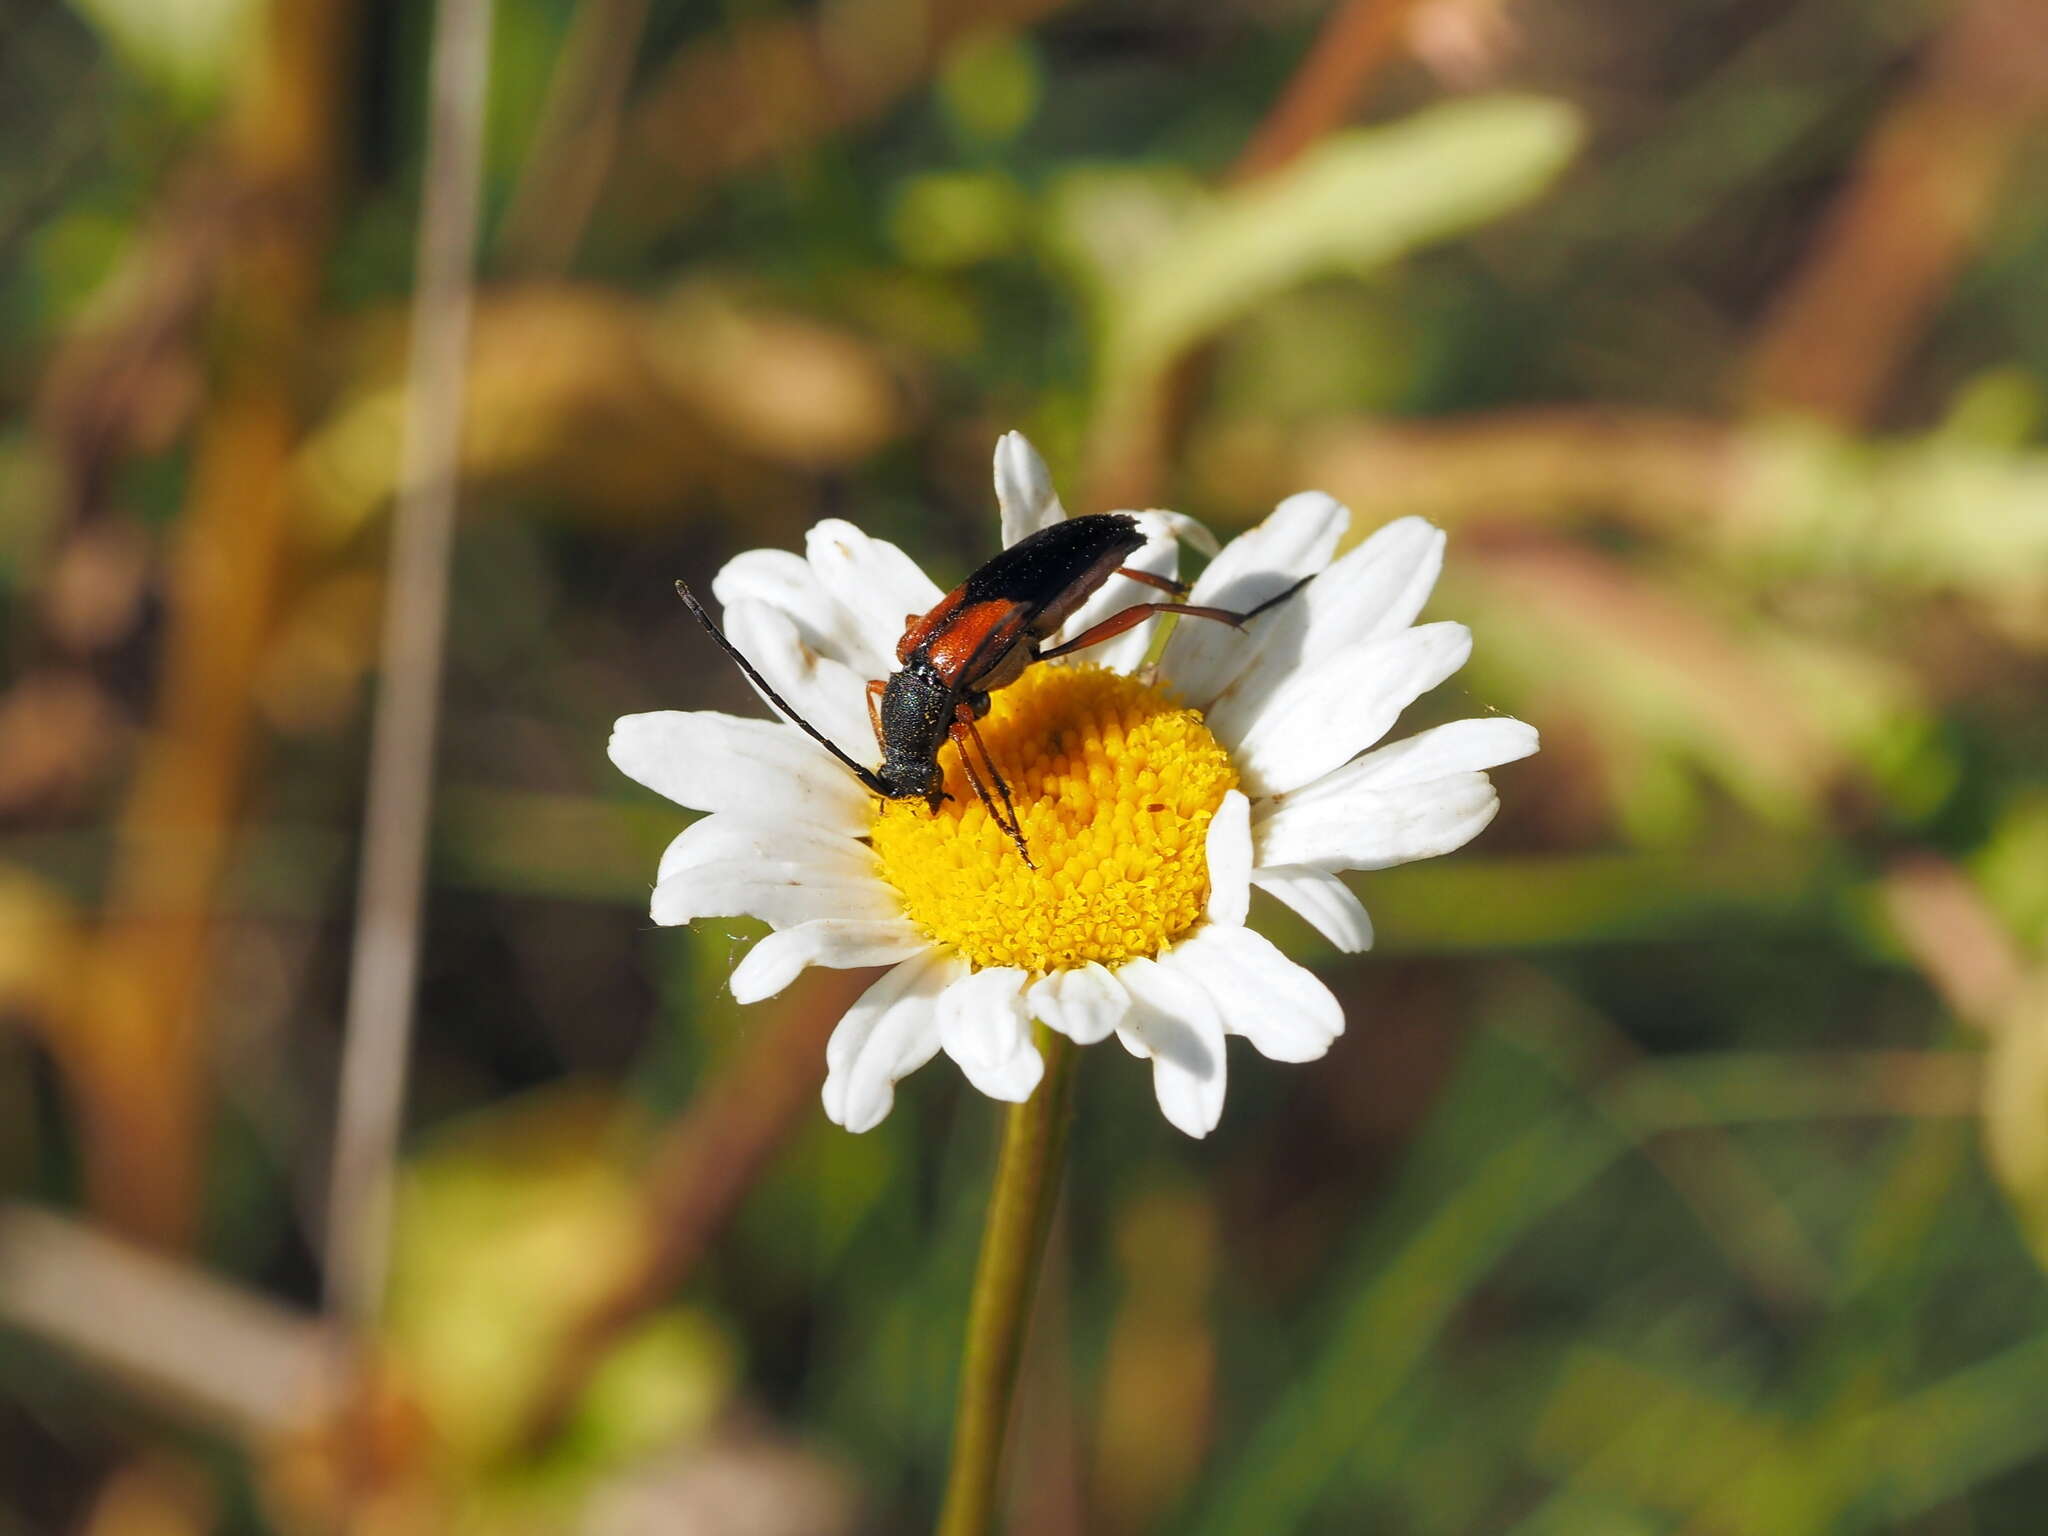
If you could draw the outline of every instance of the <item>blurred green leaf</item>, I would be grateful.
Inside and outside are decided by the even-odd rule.
[[[2002,1012],[1997,1022],[1985,1071],[1985,1134],[1993,1167],[2003,1183],[2028,1242],[2044,1267],[2048,1267],[2048,977],[2036,977]]]
[[[1883,1060],[1855,1066],[1838,1054],[1799,1058],[1758,1053],[1707,1053],[1673,1063],[1643,1063],[1574,1093],[1570,1079],[1599,1072],[1584,1030],[1564,1007],[1538,993],[1496,1009],[1495,1017],[1516,1020],[1514,1037],[1481,1036],[1394,1189],[1366,1223],[1345,1271],[1332,1288],[1333,1313],[1283,1394],[1208,1500],[1195,1527],[1204,1536],[1236,1536],[1293,1528],[1314,1509],[1340,1469],[1368,1451],[1379,1417],[1393,1410],[1407,1376],[1422,1365],[1454,1317],[1515,1245],[1585,1192],[1596,1178],[1655,1137],[1685,1128],[1745,1121],[1869,1115],[1893,1096],[1890,1067]]]
[[[197,109],[217,98],[250,39],[261,10],[258,0],[70,0],[73,5],[105,38],[110,46],[136,72],[186,108]]]
[[[1420,863],[1353,876],[1351,881],[1374,915],[1378,946],[1396,952],[1453,952],[1626,942],[1680,932],[1742,914],[1788,926],[1825,917],[1829,893],[1825,845],[1786,839],[1748,841],[1703,852],[1581,855],[1567,858],[1467,858]]]
[[[1753,440],[1754,467],[1727,525],[1737,535],[1752,577],[1800,569],[1913,593],[1957,593],[1971,600],[2013,638],[2034,648],[2048,647],[2048,455],[1984,446],[1971,432],[1945,432],[1884,443],[1850,438],[1813,423],[1780,419],[1756,430]]]
[[[1596,1350],[1581,1350],[1567,1368],[1531,1437],[1533,1460],[1567,1480],[1574,1489],[1616,1494],[1662,1512],[1683,1514],[1699,1509],[1782,1445],[1783,1429],[1745,1403],[1726,1401],[1685,1382]],[[1748,1510],[1757,1528],[1784,1529],[1762,1524],[1763,1510]]]
[[[576,1460],[592,1467],[617,1466],[705,1432],[726,1405],[738,1367],[731,1337],[699,1313],[674,1308],[653,1315],[629,1332],[607,1355],[590,1378],[567,1430],[565,1450]]]
[[[2027,951],[2048,955],[2048,788],[2036,787],[2018,794],[2001,812],[1972,867],[1983,892]]]
[[[2042,381],[2032,373],[2016,366],[1993,369],[1969,381],[1955,396],[1937,432],[1942,437],[1964,445],[2012,451],[2022,450],[2037,438],[2048,416],[2048,396],[2044,396]]]
[[[914,177],[899,190],[889,220],[892,240],[913,267],[942,270],[966,267],[1007,254],[1019,244],[1030,213],[1021,190],[1009,178],[993,172],[945,172]]]
[[[1331,135],[1283,170],[1197,205],[1183,200],[1170,229],[1157,226],[1158,214],[1174,215],[1173,201],[1153,201],[1154,238],[1128,242],[1130,182],[1076,182],[1055,195],[1053,218],[1070,250],[1090,252],[1104,326],[1101,372],[1111,393],[1161,368],[1186,348],[1292,286],[1326,272],[1364,273],[1428,244],[1470,231],[1536,198],[1568,163],[1583,137],[1579,115],[1562,101],[1501,95],[1433,107],[1395,125]]]
[[[609,1094],[574,1085],[513,1099],[444,1131],[406,1165],[394,1219],[394,1258],[387,1326],[393,1350],[458,1472],[472,1477],[511,1457],[553,1362],[582,1321],[642,1263],[650,1240],[643,1203],[615,1147],[621,1105]],[[676,1315],[651,1319],[629,1334],[597,1379],[600,1391],[581,1405],[567,1460],[580,1468],[596,1457],[645,1450],[648,1436],[672,1435],[704,1423],[730,1390],[735,1358],[708,1321]],[[627,1424],[621,1415],[652,1415]]]
[[[1012,138],[1028,124],[1038,108],[1045,84],[1038,56],[1027,37],[1012,33],[991,33],[971,37],[952,50],[937,78],[937,96],[961,139],[969,143],[997,143]]]

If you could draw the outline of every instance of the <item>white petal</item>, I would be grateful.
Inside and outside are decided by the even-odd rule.
[[[1149,538],[1168,537],[1181,544],[1192,547],[1212,560],[1220,551],[1219,542],[1205,524],[1187,514],[1163,509],[1148,510],[1125,513],[1136,519]]]
[[[1302,865],[1283,865],[1254,869],[1250,882],[1293,909],[1342,952],[1355,953],[1370,949],[1374,937],[1369,915],[1354,893],[1336,875]]]
[[[943,1047],[978,1091],[1005,1102],[1024,1102],[1036,1087],[1043,1074],[1043,1062],[1031,1039],[1029,1015],[1022,996],[1028,973],[1017,969],[990,966],[954,982],[940,999],[938,1012],[940,1036]]]
[[[1349,510],[1324,493],[1310,491],[1285,498],[1260,524],[1230,541],[1195,583],[1193,601],[1237,610],[1253,606],[1303,578],[1325,569],[1349,521]]]
[[[746,599],[765,601],[798,618],[815,612],[818,602],[827,595],[804,558],[788,550],[764,548],[745,551],[727,561],[715,577],[711,588],[721,605],[727,607]]]
[[[1191,975],[1164,962],[1140,959],[1127,962],[1115,973],[1132,998],[1133,1007],[1119,1034],[1129,1048],[1153,1060],[1155,1095],[1168,1121],[1190,1136],[1205,1137],[1220,1120],[1227,1080],[1223,1022],[1212,1000]]]
[[[1364,787],[1342,796],[1324,795],[1298,803],[1283,799],[1253,827],[1258,866],[1304,864],[1323,869],[1376,869],[1446,853],[1464,845],[1490,822],[1498,809],[1497,794],[1484,773],[1470,773],[1384,791]]]
[[[873,815],[867,791],[826,752],[787,724],[742,718],[720,713],[663,711],[626,716],[616,722],[608,750],[613,763],[634,780],[687,807],[714,812],[732,811],[765,819],[786,819],[841,832],[864,832]]]
[[[1413,624],[1427,602],[1441,571],[1446,535],[1425,519],[1411,515],[1382,526],[1311,585],[1328,587],[1335,596],[1328,606],[1331,627],[1323,637],[1333,644],[1383,637]]]
[[[1315,975],[1286,956],[1266,938],[1250,929],[1208,926],[1173,947],[1159,963],[1190,977],[1214,1001],[1227,1031],[1245,1037],[1268,1060],[1302,1062],[1320,1058],[1344,1029],[1343,1013],[1337,999]]]
[[[1126,577],[1112,575],[1068,620],[1055,638],[1055,644],[1077,635],[1098,622],[1133,605],[1168,599],[1168,594]],[[1126,673],[1135,670],[1148,653],[1161,619],[1152,617],[1119,636],[1075,654],[1078,660]],[[1156,532],[1124,563],[1127,568],[1172,578],[1178,571],[1178,544],[1164,532]]]
[[[1242,612],[1326,566],[1350,518],[1347,510],[1325,494],[1310,492],[1287,498],[1262,523],[1227,544],[1196,581],[1189,601]],[[1177,627],[1162,660],[1162,672],[1189,703],[1203,708],[1227,687],[1251,658],[1253,636],[1210,621],[1186,620]]]
[[[1049,469],[1037,451],[1019,431],[1006,432],[997,442],[994,458],[994,485],[1000,513],[1002,546],[1006,548],[1056,522],[1064,520],[1067,515],[1054,489]]]
[[[1363,793],[1400,801],[1403,792],[1456,779],[1533,754],[1540,744],[1534,727],[1502,716],[1452,722],[1378,748],[1285,795],[1260,802],[1254,809],[1254,821],[1261,824],[1284,812],[1294,815],[1327,801],[1349,801]],[[1254,839],[1264,839],[1262,826]]]
[[[1243,926],[1249,908],[1249,880],[1253,864],[1249,799],[1236,789],[1227,791],[1208,828],[1205,849],[1210,889],[1205,914],[1211,923]]]
[[[880,921],[902,917],[901,898],[890,886],[872,875],[848,876],[827,871],[808,861],[777,861],[743,858],[694,865],[681,870],[656,885],[651,905],[652,920],[661,925],[682,925],[707,916],[751,916],[780,929],[819,918],[834,917]]]
[[[713,580],[713,591],[727,616],[741,602],[761,602],[784,614],[796,625],[806,643],[842,663],[859,659],[863,666],[872,648],[851,617],[830,595],[808,562],[795,552],[777,549],[748,550],[730,559]]]
[[[866,875],[879,879],[879,866],[871,848],[849,836],[794,822],[771,822],[729,813],[717,813],[699,819],[670,842],[659,863],[657,884],[692,867],[724,861],[752,859],[782,862],[809,862],[822,874],[844,878]]]
[[[742,1005],[756,1002],[779,993],[809,965],[840,969],[894,964],[931,948],[930,940],[914,925],[902,918],[878,921],[823,918],[800,923],[762,938],[733,970],[729,984],[733,998]]]
[[[1101,1041],[1124,1022],[1131,1006],[1129,995],[1103,965],[1091,962],[1082,966],[1048,973],[1032,985],[1027,994],[1027,1007],[1034,1017],[1080,1046]]]
[[[894,651],[910,617],[922,615],[934,606],[943,594],[902,550],[888,542],[870,537],[849,523],[834,518],[815,525],[807,534],[807,557],[821,584],[850,616],[865,645],[865,655],[845,658],[857,669],[878,678],[895,669]]]
[[[1390,638],[1339,651],[1286,678],[1268,694],[1230,754],[1245,790],[1257,798],[1291,791],[1332,770],[1381,738],[1410,703],[1459,669],[1470,654],[1471,636],[1463,624],[1440,622],[1401,631]]]
[[[1433,588],[1442,563],[1444,534],[1420,517],[1405,517],[1385,526],[1313,579],[1296,597],[1261,616],[1249,629],[1254,651],[1246,666],[1206,711],[1210,727],[1226,743],[1238,739],[1264,699],[1291,673],[1344,649],[1399,632],[1413,622]]]
[[[934,951],[902,963],[876,981],[841,1019],[827,1045],[828,1072],[821,1096],[828,1118],[852,1132],[863,1132],[880,1123],[893,1105],[893,1084],[928,1061],[940,1046],[936,1004],[947,987],[968,970],[965,961],[949,953]]]
[[[875,736],[866,706],[866,679],[843,662],[830,658],[805,638],[791,617],[761,601],[749,599],[728,606],[725,617],[729,637],[788,704],[857,762],[870,762],[878,756]]]
[[[1290,802],[1347,795],[1360,787],[1383,791],[1494,767],[1532,755],[1540,747],[1536,729],[1523,722],[1505,717],[1487,717],[1451,722],[1377,748],[1288,796]]]

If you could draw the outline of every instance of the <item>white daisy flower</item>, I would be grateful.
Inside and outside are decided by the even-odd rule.
[[[791,724],[706,711],[641,713],[618,720],[609,753],[625,774],[703,816],[666,849],[651,902],[656,923],[751,915],[772,927],[732,973],[731,991],[744,1004],[776,994],[806,967],[890,966],[841,1019],[828,1045],[825,1112],[851,1132],[875,1127],[892,1107],[895,1083],[943,1049],[984,1094],[1015,1103],[1030,1097],[1042,1074],[1032,1020],[1087,1045],[1112,1035],[1151,1065],[1161,1110],[1183,1132],[1202,1137],[1219,1122],[1226,1086],[1225,1036],[1239,1034],[1268,1059],[1298,1063],[1322,1056],[1344,1027],[1339,1003],[1320,980],[1246,925],[1251,887],[1267,890],[1347,952],[1370,946],[1369,917],[1337,872],[1381,868],[1458,849],[1493,819],[1498,798],[1483,770],[1535,752],[1537,732],[1510,718],[1465,719],[1375,748],[1406,706],[1464,664],[1471,635],[1457,622],[1414,623],[1439,572],[1444,535],[1419,517],[1397,520],[1333,561],[1350,514],[1328,495],[1300,493],[1219,552],[1194,583],[1189,603],[1244,611],[1310,575],[1315,579],[1241,630],[1184,618],[1154,666],[1144,666],[1157,619],[1066,660],[1037,663],[995,695],[980,732],[1011,791],[1029,865],[944,751],[949,800],[882,801]],[[713,583],[730,637],[789,703],[859,762],[876,758],[865,687],[895,670],[898,637],[943,594],[899,548],[834,519],[811,529],[805,555],[762,549],[736,556]],[[1005,547],[1066,516],[1039,455],[1013,432],[995,450],[995,483]],[[1174,575],[1178,540],[1207,541],[1185,517],[1137,513],[1148,540],[1131,567]],[[1118,575],[1068,620],[1063,637],[1158,594]]]

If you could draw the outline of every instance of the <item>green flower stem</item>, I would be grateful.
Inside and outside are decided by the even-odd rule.
[[[993,1529],[1001,1460],[1020,1357],[1063,1163],[1066,1129],[1070,1117],[1074,1046],[1040,1024],[1034,1032],[1046,1069],[1033,1098],[1008,1112],[970,1308],[947,1489],[937,1529],[938,1536],[985,1536]]]

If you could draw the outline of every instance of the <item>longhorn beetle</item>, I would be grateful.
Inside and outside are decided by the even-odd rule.
[[[1109,640],[1157,613],[1172,613],[1239,626],[1294,594],[1307,577],[1244,612],[1185,604],[1185,584],[1122,565],[1147,539],[1134,517],[1122,513],[1075,516],[1039,530],[996,555],[923,615],[910,614],[896,652],[900,670],[867,686],[868,708],[883,759],[879,771],[860,764],[794,711],[724,634],[684,582],[676,585],[691,613],[777,709],[850,770],[868,790],[888,800],[925,799],[934,811],[946,796],[937,755],[948,738],[957,747],[967,778],[991,816],[1033,868],[1010,792],[975,725],[990,710],[990,694],[1014,681],[1034,661],[1056,658]],[[1135,603],[1049,650],[1040,646],[1115,573],[1170,593],[1176,600]]]

